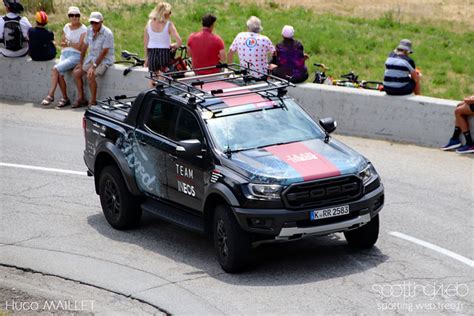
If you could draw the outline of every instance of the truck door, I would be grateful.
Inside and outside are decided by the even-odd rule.
[[[142,190],[151,195],[164,199],[168,199],[167,180],[166,170],[167,158],[169,154],[175,153],[176,144],[169,138],[174,128],[178,111],[178,107],[173,104],[157,98],[152,98],[143,104],[146,105],[143,121],[143,125],[138,127],[135,132],[137,147],[137,151],[136,156],[140,158],[135,169],[137,182]]]
[[[169,197],[172,201],[176,201],[190,208],[197,210],[201,208],[204,192],[204,175],[206,170],[210,168],[211,162],[207,159],[205,149],[202,154],[193,157],[185,158],[177,156],[176,153],[168,155],[167,166],[168,182],[168,191]],[[204,150],[207,144],[198,120],[196,116],[190,111],[183,107],[180,111],[177,119],[175,131],[173,137],[177,144],[181,140],[197,139],[200,140]]]

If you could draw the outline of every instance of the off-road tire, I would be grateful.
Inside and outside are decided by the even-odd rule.
[[[251,239],[249,234],[242,230],[233,213],[229,206],[225,205],[220,205],[216,207],[213,220],[213,238],[218,262],[219,262],[223,270],[229,273],[235,273],[243,271],[248,266],[250,259]]]
[[[115,166],[107,166],[102,171],[100,175],[99,186],[99,190],[100,200],[104,215],[109,224],[116,229],[121,230],[129,229],[138,226],[142,213],[138,199],[129,192],[120,172]]]
[[[371,248],[376,242],[378,238],[379,232],[379,218],[378,214],[372,218],[370,222],[363,226],[351,231],[344,232],[345,237],[350,247],[362,249]]]

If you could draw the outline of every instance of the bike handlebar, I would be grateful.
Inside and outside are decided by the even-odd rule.
[[[330,70],[331,69],[324,64],[320,63],[314,63],[313,65],[321,68],[326,71],[326,70]]]

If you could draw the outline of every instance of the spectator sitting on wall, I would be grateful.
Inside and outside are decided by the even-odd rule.
[[[27,18],[19,15],[24,9],[19,0],[3,0],[7,13],[6,15],[0,18],[0,54],[6,57],[19,57],[26,56],[28,52],[28,31],[31,25]]]
[[[285,25],[282,30],[283,41],[276,45],[276,51],[271,62],[270,69],[272,69],[272,74],[278,77],[288,80],[293,83],[303,83],[308,77],[308,72],[304,62],[308,57],[304,53],[304,49],[302,44],[300,41],[293,39],[294,35],[294,27],[287,25]]]
[[[46,25],[48,22],[48,17],[45,11],[40,11],[35,14],[36,20],[36,27],[30,28],[28,32],[29,44],[29,54],[33,61],[45,61],[54,59],[56,55],[56,49],[54,41],[54,33],[46,29]]]
[[[61,37],[61,46],[62,48],[59,62],[53,67],[51,74],[51,85],[48,94],[41,103],[44,106],[48,106],[54,101],[54,97],[57,86],[59,85],[63,98],[57,104],[56,109],[60,109],[71,104],[67,92],[67,86],[64,77],[66,71],[70,71],[79,63],[81,54],[81,48],[83,44],[87,30],[87,29],[80,21],[81,14],[79,8],[71,5],[68,10],[68,17],[70,22],[65,25],[63,29],[63,33]]]
[[[96,105],[97,101],[97,84],[96,77],[104,75],[107,70],[114,62],[114,37],[112,31],[103,24],[103,15],[99,12],[92,12],[89,19],[90,25],[87,30],[83,45],[81,47],[81,52],[80,61],[73,71],[73,75],[75,79],[78,91],[78,98],[71,108],[76,108],[87,105],[87,102],[84,95],[83,82],[82,76],[87,73],[91,95],[91,99],[88,104],[89,106]],[[86,59],[85,56],[88,49],[90,50]]]
[[[402,39],[396,49],[390,54],[385,63],[385,68],[384,81],[383,83],[385,92],[390,95],[407,95],[414,92],[417,96],[421,94],[420,79],[420,74],[416,68],[415,63],[408,55],[413,53],[411,40]]]
[[[450,150],[457,149],[456,152],[461,154],[470,153],[474,153],[474,146],[470,130],[469,125],[468,117],[474,115],[474,95],[465,98],[461,103],[460,102],[457,106],[454,113],[455,115],[455,127],[454,132],[451,138],[447,144],[440,149],[444,150]],[[463,134],[466,141],[464,146],[459,139],[461,133]]]
[[[191,34],[187,43],[189,56],[192,57],[192,62],[193,68],[200,68],[214,66],[221,62],[225,62],[226,55],[225,52],[225,46],[222,39],[219,35],[213,34],[213,32],[217,18],[212,14],[207,13],[202,18],[202,30]],[[197,75],[202,75],[216,73],[221,70],[216,68],[207,70],[195,71]]]
[[[229,64],[233,62],[233,56],[237,51],[241,67],[249,67],[257,71],[252,73],[253,76],[260,77],[265,76],[268,72],[268,55],[273,55],[275,48],[268,37],[260,34],[263,30],[260,19],[252,15],[247,22],[247,32],[242,32],[237,35],[233,41],[230,47],[227,58]]]

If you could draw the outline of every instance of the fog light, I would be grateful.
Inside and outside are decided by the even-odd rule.
[[[250,226],[256,228],[270,228],[272,223],[272,221],[271,219],[259,218],[250,218]]]

